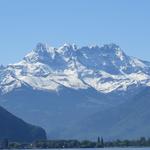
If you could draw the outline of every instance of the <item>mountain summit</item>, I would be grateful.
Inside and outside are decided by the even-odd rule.
[[[38,43],[36,47],[30,53],[25,56],[23,60],[15,64],[9,65],[5,68],[0,69],[0,91],[4,94],[13,90],[25,84],[29,85],[34,89],[56,91],[63,86],[68,88],[77,89],[82,89],[93,88],[98,91],[103,93],[107,93],[112,92],[118,90],[127,90],[128,87],[133,86],[141,85],[146,86],[150,86],[150,63],[134,58],[128,56],[122,51],[120,47],[114,44],[110,44],[99,47],[100,46],[80,47],[80,48],[75,45],[65,44],[58,48],[50,47],[46,44]]]

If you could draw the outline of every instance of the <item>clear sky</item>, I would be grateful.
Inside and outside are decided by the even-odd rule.
[[[36,43],[40,42],[44,42],[56,47],[60,46],[64,43],[74,43],[80,46],[98,44],[96,45],[100,45],[110,43],[115,43],[119,45],[128,55],[135,56],[150,61],[150,0],[0,0],[0,64],[7,64],[16,62],[20,60],[26,54],[35,47]]]

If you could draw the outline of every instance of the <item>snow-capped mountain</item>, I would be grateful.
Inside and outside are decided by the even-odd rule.
[[[120,47],[114,44],[105,45],[101,47],[97,46],[85,47],[78,47],[74,45],[65,44],[61,47],[57,48],[49,47],[45,44],[39,43],[32,51],[23,58],[20,62],[6,66],[0,66],[0,105],[1,105],[12,113],[18,116],[26,121],[45,128],[50,138],[65,139],[63,138],[76,139],[80,138],[84,139],[97,137],[101,133],[104,137],[109,138],[113,137],[117,138],[124,137],[124,133],[126,133],[126,137],[147,136],[150,130],[144,130],[140,128],[141,126],[147,129],[149,125],[147,120],[147,127],[144,121],[149,117],[150,113],[147,109],[149,107],[150,75],[150,63],[139,59],[127,56],[121,49]],[[141,124],[134,131],[134,136],[130,131],[140,122]],[[140,118],[135,114],[140,114]],[[110,135],[105,131],[110,131]],[[133,110],[137,111],[134,113],[131,111]],[[146,114],[144,111],[146,108]],[[125,117],[127,121],[125,123]]]
[[[5,94],[15,89],[25,85],[29,85],[34,89],[52,91],[58,91],[61,87],[65,87],[73,89],[84,89],[93,88],[98,91],[103,93],[107,93],[117,91],[126,91],[129,87],[146,86],[150,86],[150,63],[139,59],[127,56],[121,49],[120,47],[114,44],[105,45],[101,47],[97,46],[85,47],[78,47],[75,45],[64,44],[62,47],[57,48],[49,47],[45,44],[39,43],[32,51],[23,58],[23,60],[15,64],[11,64],[6,67],[0,66],[0,89],[2,94]]]

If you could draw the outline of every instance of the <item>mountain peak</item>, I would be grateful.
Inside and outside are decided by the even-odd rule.
[[[121,48],[116,44],[114,43],[109,43],[111,44],[104,44],[104,46],[102,47],[107,48],[112,50],[119,49]]]
[[[0,68],[0,69],[4,69],[5,68],[1,63]]]
[[[77,45],[73,44],[71,44],[65,43],[64,45],[57,49],[66,50],[76,50],[77,49]]]
[[[40,42],[36,45],[36,49],[35,47],[34,51],[39,52],[47,51],[48,49],[48,48],[47,44],[45,44]]]

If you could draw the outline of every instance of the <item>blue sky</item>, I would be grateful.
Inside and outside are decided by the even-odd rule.
[[[128,55],[135,56],[150,61],[150,0],[11,0],[0,0],[0,64],[7,64],[16,62],[22,59],[22,57],[35,47],[36,43],[40,42],[44,42],[49,44],[49,45],[58,47],[64,43],[74,43],[80,46],[98,44],[96,45],[100,45],[110,43],[115,43],[119,45]]]

